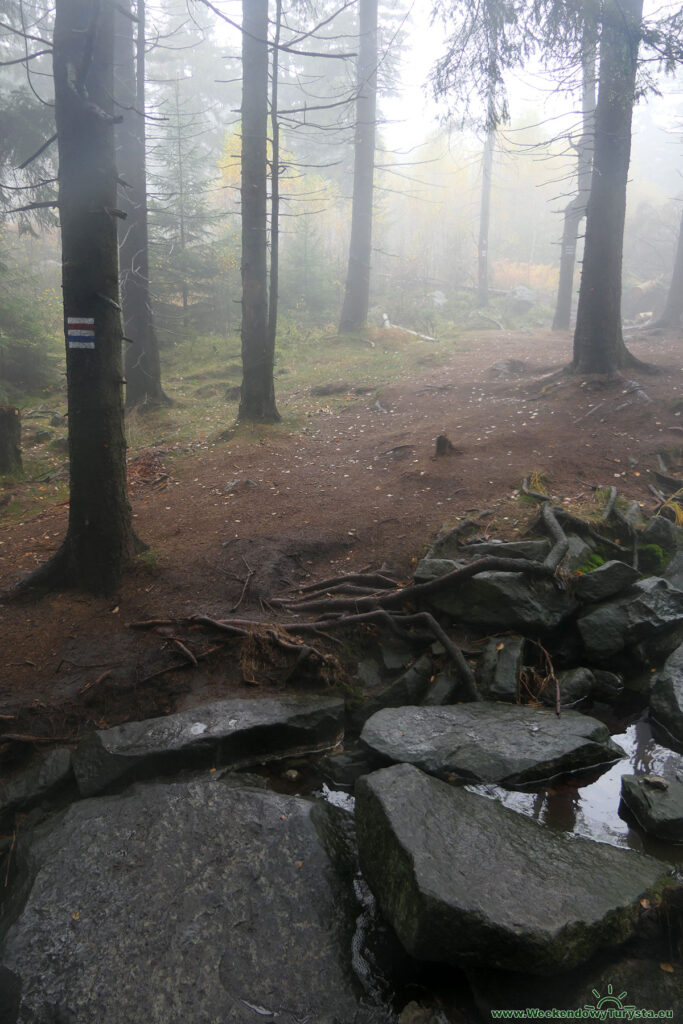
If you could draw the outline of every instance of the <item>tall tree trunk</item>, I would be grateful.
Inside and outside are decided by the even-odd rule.
[[[682,216],[679,229],[677,246],[671,280],[664,309],[662,313],[653,326],[666,327],[679,327],[683,310],[683,214]]]
[[[593,142],[596,98],[597,23],[593,13],[585,13],[584,18],[582,46],[582,134],[577,146],[577,194],[565,209],[560,261],[558,289],[555,312],[552,326],[553,330],[568,330],[570,325],[576,251],[580,225],[585,216],[590,193],[593,156]]]
[[[351,232],[346,286],[340,321],[340,333],[352,332],[360,329],[366,324],[369,306],[372,233],[377,92],[377,40],[378,0],[359,0],[359,53],[358,58],[356,124],[354,148],[354,173]]]
[[[274,349],[277,330],[277,322],[279,279],[279,240],[280,182],[280,145],[278,111],[279,44],[280,42],[282,15],[282,0],[276,0],[275,32],[273,42],[271,66],[271,108],[270,113],[272,144],[272,156],[270,172],[271,192],[270,262],[268,324],[269,343]]]
[[[496,127],[489,127],[487,131],[482,160],[482,183],[478,248],[477,307],[487,308],[489,300],[489,275],[488,256],[493,159],[494,155],[496,138]]]
[[[595,120],[595,146],[590,198],[588,202],[585,245],[574,342],[573,369],[576,373],[612,374],[629,365],[640,365],[624,346],[621,319],[622,257],[628,171],[630,156],[632,115],[635,96],[635,83],[642,17],[643,0],[605,0],[600,47],[599,89]]]
[[[118,171],[125,184],[119,188],[119,206],[128,216],[119,225],[120,280],[124,328],[126,339],[125,363],[126,373],[126,407],[132,408],[143,403],[157,405],[168,401],[162,387],[158,344],[153,321],[149,283],[148,227],[146,181],[145,104],[145,0],[138,0],[137,4],[115,11],[116,43],[115,98],[124,118],[116,131]],[[137,17],[137,41],[134,37],[133,19],[129,14]]]
[[[267,168],[268,78],[268,0],[243,0],[242,47],[243,74],[241,184],[242,253],[242,359],[243,375],[238,418],[262,422],[274,422],[280,419],[275,402],[273,374],[274,368],[274,346],[268,328],[267,249]]]
[[[69,522],[64,543],[50,561],[23,584],[71,585],[95,594],[110,594],[119,586],[121,575],[136,546],[126,488],[126,448],[123,424],[122,332],[119,300],[118,253],[116,222],[117,176],[114,155],[113,77],[114,3],[92,0],[57,0],[53,52],[55,108],[59,155],[59,205],[61,229],[69,427],[70,478]]]

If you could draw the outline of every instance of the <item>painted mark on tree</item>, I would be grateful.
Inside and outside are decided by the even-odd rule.
[[[95,349],[95,323],[94,318],[82,317],[67,317],[67,340],[69,349]]]

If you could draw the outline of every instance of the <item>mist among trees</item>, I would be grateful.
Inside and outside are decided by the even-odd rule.
[[[62,338],[66,343],[71,490],[102,501],[70,526],[58,572],[88,589],[113,588],[134,549],[122,479],[124,413],[166,406],[165,376],[175,361],[191,358],[199,340],[219,357],[241,333],[238,421],[280,421],[275,380],[278,351],[292,339],[352,334],[390,323],[421,336],[442,336],[465,325],[543,326],[574,331],[567,352],[568,372],[610,374],[637,363],[622,339],[623,322],[647,315],[653,323],[678,325],[680,315],[678,99],[667,83],[679,75],[680,14],[666,9],[650,17],[635,0],[563,5],[492,0],[478,6],[447,0],[417,9],[365,0],[350,2],[245,2],[116,6],[114,13],[91,0],[63,0],[54,7],[6,0],[1,30],[2,82],[0,327],[0,385],[5,403],[20,404],[63,372]],[[431,128],[394,116],[409,99],[403,80],[412,58],[411,33],[416,18],[429,19],[433,35],[433,68],[423,88],[439,105]],[[101,552],[102,564],[87,584],[71,546],[82,542]],[[78,348],[70,324],[95,334]],[[532,66],[538,97],[519,77]],[[101,462],[102,449],[119,459],[118,470]],[[109,538],[102,519],[120,523]],[[96,462],[103,486],[91,486]],[[88,450],[78,441],[80,415]]]

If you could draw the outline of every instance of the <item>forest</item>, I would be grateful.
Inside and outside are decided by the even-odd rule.
[[[682,8],[626,0],[0,0],[0,1022],[11,1024],[157,1024],[273,1021],[316,1024],[464,1024],[558,1016],[605,1021],[605,1011],[677,1020],[683,1012],[683,407]]]

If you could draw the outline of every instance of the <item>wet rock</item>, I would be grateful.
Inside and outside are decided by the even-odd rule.
[[[568,547],[567,552],[561,564],[564,569],[573,572],[584,566],[595,552],[594,545],[574,534],[567,535]]]
[[[674,1016],[681,1003],[681,978],[679,968],[672,973],[664,972],[657,961],[628,957],[597,967],[573,971],[547,979],[520,974],[485,970],[469,971],[468,975],[479,1011],[488,1017],[495,1010],[525,1010],[530,1007],[546,1010],[584,1010],[587,1006],[600,1008],[600,1000],[604,1000],[601,1009],[623,1009],[627,1012],[622,1019],[627,1020],[634,1009],[647,1011],[674,1010]]]
[[[465,565],[466,561],[457,561],[446,558],[432,558],[428,556],[420,560],[416,567],[414,574],[415,582],[419,583],[426,582],[445,575]]]
[[[583,603],[593,603],[608,599],[627,590],[638,578],[639,574],[633,567],[621,561],[613,560],[605,563],[592,571],[578,576],[574,582],[574,592],[579,600]]]
[[[0,783],[0,818],[11,810],[30,806],[47,797],[73,780],[70,751],[64,748],[58,748],[49,752],[36,764]]]
[[[592,695],[595,684],[594,676],[590,669],[581,667],[573,669],[565,670],[555,673],[559,685],[560,695],[560,703],[562,707],[569,707],[587,699]],[[555,689],[551,682],[543,692],[542,699],[546,705],[554,707],[556,702]]]
[[[386,707],[399,707],[406,704],[413,704],[421,702],[426,692],[432,671],[432,659],[427,655],[423,655],[406,671],[397,678],[368,694],[364,702],[360,707],[352,708],[348,714],[349,724],[352,729],[360,731],[365,721],[379,710]]]
[[[657,677],[650,694],[650,715],[654,725],[667,736],[679,743],[683,744],[683,644],[669,656]]]
[[[683,624],[683,593],[677,590],[666,580],[656,577],[650,577],[635,583],[628,596],[599,605],[578,618],[578,627],[588,656],[599,664],[625,649]]]
[[[651,517],[647,524],[640,534],[639,546],[655,545],[670,553],[683,548],[683,528],[676,526],[663,516],[656,515]]]
[[[624,691],[624,685],[623,678],[618,674],[605,670],[593,669],[593,697],[597,700],[609,703],[617,698]]]
[[[521,632],[553,630],[575,611],[577,606],[573,597],[549,580],[540,579],[532,580],[516,573],[487,571],[459,583],[451,589],[444,590],[429,596],[427,602],[434,608],[452,615],[456,620],[484,628],[517,630]]]
[[[481,694],[487,699],[516,703],[518,696],[519,677],[524,663],[525,638],[517,636],[500,636],[489,639],[485,646],[477,668],[477,680]]]
[[[588,960],[598,949],[618,946],[633,933],[641,913],[640,902],[664,877],[663,865],[651,858],[577,837],[569,840],[495,802],[429,777],[410,765],[400,764],[360,779],[356,791],[356,821],[362,869],[381,907],[407,950],[419,959],[451,963],[465,967],[487,967],[544,974],[568,970]]]
[[[398,1019],[398,1024],[448,1024],[447,1019],[441,1011],[428,1007],[423,1006],[414,1001],[406,1005],[401,1012]]]
[[[439,706],[457,703],[463,697],[461,681],[455,676],[447,672],[437,674],[431,681],[422,702],[422,706]]]
[[[654,784],[645,777],[632,775],[623,776],[621,782],[621,796],[623,803],[644,831],[658,838],[675,843],[683,843],[683,770],[680,778],[673,778],[667,781],[666,789]]]
[[[128,780],[144,778],[190,766],[205,764],[245,767],[280,757],[328,749],[336,745],[343,733],[344,702],[340,698],[318,697],[287,697],[258,700],[236,699],[213,702],[165,717],[126,724],[90,734],[80,742],[73,755],[73,767],[80,793],[87,796]]]
[[[667,579],[673,586],[680,590],[683,590],[683,551],[678,551],[673,557],[662,573],[662,577]]]
[[[368,720],[361,734],[361,742],[387,761],[410,763],[429,773],[466,782],[497,783],[508,786],[520,786],[550,779],[562,774],[613,762],[625,756],[624,751],[612,741],[606,725],[578,712],[565,711],[560,719],[551,710],[482,702],[446,707],[405,707],[381,710]]]
[[[550,541],[545,539],[525,541],[497,541],[475,542],[460,546],[457,550],[458,555],[470,561],[490,556],[494,557],[517,558],[533,561],[542,562],[550,551]]]
[[[369,750],[345,750],[337,753],[328,754],[318,762],[318,768],[323,777],[335,788],[342,788],[346,790],[352,790],[359,777],[379,768],[378,760]]]
[[[21,983],[18,977],[0,964],[0,1024],[16,1024],[19,1012],[21,991]]]
[[[3,964],[22,981],[20,1019],[37,1023],[67,1020],[76,1024],[166,1024],[183,1021],[201,1024],[277,1020],[279,1024],[308,1020],[328,1024],[338,1020],[372,1022],[391,1018],[365,1007],[350,966],[356,905],[350,880],[337,875],[333,812],[326,804],[277,794],[213,774],[181,783],[139,785],[122,795],[82,801],[20,844],[18,851],[18,887],[24,903],[4,937]]]

